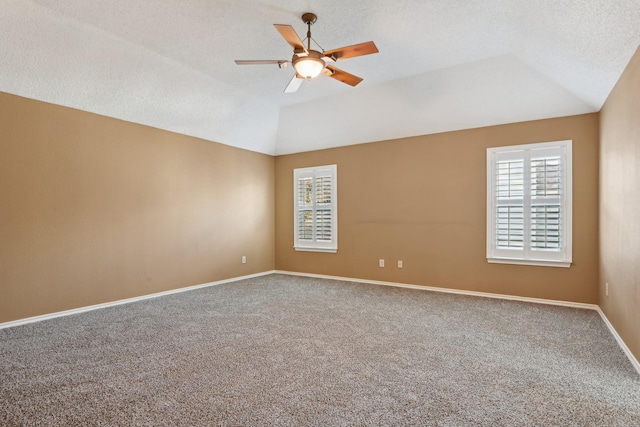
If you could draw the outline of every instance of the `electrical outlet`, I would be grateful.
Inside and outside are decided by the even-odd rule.
[[[242,256],[241,259],[241,263],[244,264],[245,264],[247,260],[246,261],[246,256]]]
[[[609,283],[607,283],[609,282],[605,283],[605,294],[608,298],[609,294]]]
[[[379,266],[380,268],[384,268],[385,264],[385,263],[384,259],[380,259],[379,262]]]
[[[401,268],[399,269],[403,268],[403,262],[402,260],[398,260],[397,264],[398,268]]]

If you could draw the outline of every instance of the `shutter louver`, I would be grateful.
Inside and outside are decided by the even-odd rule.
[[[498,206],[496,214],[496,234],[497,246],[503,248],[522,248],[524,244],[524,223],[523,210],[522,206]]]
[[[324,209],[322,210],[318,210],[316,214],[316,239],[319,241],[331,241],[332,234],[331,227],[332,218],[331,215],[331,211],[328,209]]]
[[[313,240],[313,212],[310,210],[300,210],[298,218],[298,233],[299,239],[304,240]]]
[[[532,207],[531,218],[531,245],[532,249],[552,249],[556,250],[560,248],[561,231],[560,227],[561,221],[559,205],[537,205]]]

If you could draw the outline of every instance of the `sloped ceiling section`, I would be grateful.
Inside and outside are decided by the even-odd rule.
[[[131,121],[267,154],[285,154],[400,137],[598,111],[640,43],[640,0],[415,0],[351,2],[328,0],[321,2],[294,0],[235,1],[231,0],[112,0],[104,3],[81,0],[3,0],[0,16],[0,91]],[[355,89],[323,76],[304,83],[295,95],[282,93],[293,74],[291,67],[280,69],[276,66],[236,66],[234,59],[289,59],[292,51],[272,26],[276,23],[292,25],[303,38],[307,30],[299,17],[308,10],[318,14],[318,21],[312,28],[313,38],[324,50],[374,40],[381,53],[339,62],[338,67],[365,79]]]

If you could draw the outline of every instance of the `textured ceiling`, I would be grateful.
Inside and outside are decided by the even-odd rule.
[[[2,0],[0,16],[0,91],[67,106],[269,154],[284,154],[400,137],[598,111],[640,43],[640,0],[377,0],[359,1],[329,0],[318,2],[295,0],[114,0],[99,2],[83,0]],[[271,24],[291,24],[303,39],[306,29],[299,16],[308,11],[318,14],[318,22],[312,27],[313,39],[325,50],[373,40],[381,53],[342,61],[336,66],[365,79],[355,89],[324,76],[304,83],[295,95],[282,93],[292,76],[292,67],[281,69],[275,66],[236,66],[234,59],[289,59],[292,51]]]

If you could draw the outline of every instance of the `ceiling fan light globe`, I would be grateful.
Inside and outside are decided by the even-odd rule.
[[[321,73],[325,66],[324,61],[318,58],[311,56],[307,56],[305,57],[301,57],[295,58],[293,62],[293,66],[296,70],[299,75],[306,79],[312,79],[316,77]]]

